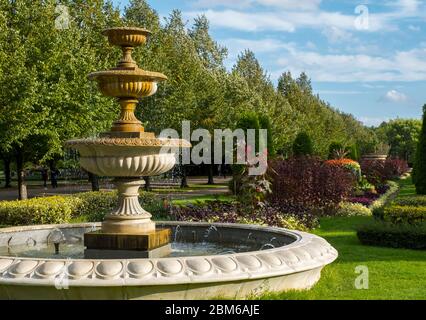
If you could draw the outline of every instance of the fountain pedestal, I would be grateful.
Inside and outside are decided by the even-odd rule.
[[[114,183],[118,189],[119,199],[119,204],[117,209],[106,216],[100,231],[91,232],[84,235],[85,253],[85,257],[94,259],[99,258],[109,258],[113,259],[130,258],[152,258],[165,256],[169,254],[171,249],[169,244],[171,235],[170,229],[156,229],[155,224],[151,219],[151,214],[142,208],[139,202],[139,187],[145,183],[137,178],[115,178]]]

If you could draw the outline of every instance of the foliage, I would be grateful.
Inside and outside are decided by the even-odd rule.
[[[414,224],[421,223],[426,221],[426,206],[404,206],[392,204],[384,208],[383,213],[383,220],[386,221],[397,224],[404,223]]]
[[[356,181],[360,181],[362,177],[361,172],[361,168],[359,163],[351,159],[346,159],[342,158],[344,159],[329,160],[325,162],[328,165],[335,166],[339,166],[347,170],[355,177]]]
[[[391,202],[393,204],[401,206],[425,206],[426,208],[426,196],[422,195],[412,195],[414,196],[409,196],[399,197]]]
[[[294,213],[311,211],[320,214],[327,214],[327,212],[334,211],[338,206],[351,192],[354,180],[352,176],[344,169],[338,166],[333,166],[325,165],[320,159],[313,157],[300,157],[284,160],[271,160],[269,167],[269,173],[272,183],[272,193],[268,198],[270,202],[280,206],[285,211]]]
[[[40,224],[59,224],[68,222],[71,218],[75,209],[81,205],[83,201],[77,198],[70,198],[59,196],[53,196],[55,197],[37,198],[20,201],[0,201],[0,224],[12,226]]]
[[[334,159],[338,158],[337,154],[344,150],[344,146],[341,143],[337,142],[332,142],[329,147],[328,158],[329,159]]]
[[[362,173],[366,176],[367,180],[377,186],[384,183],[388,180],[398,178],[402,175],[408,171],[408,165],[405,160],[395,159],[388,159],[384,161],[374,160],[361,160],[361,167]]]
[[[376,221],[360,226],[357,230],[357,235],[360,241],[365,245],[390,247],[395,248],[417,249],[426,250],[426,223],[418,225],[406,224],[404,223],[396,225],[392,223],[377,221]]]
[[[237,203],[230,203],[218,201],[210,201],[203,204],[192,205],[176,207],[173,211],[178,221],[197,221],[229,223],[236,223],[251,224],[266,225],[301,230],[309,230],[317,225],[317,221],[314,216],[309,214],[297,215],[288,213],[272,206],[267,206],[255,209],[248,212],[245,207]]]
[[[417,119],[396,119],[381,124],[376,130],[381,138],[390,146],[389,152],[390,156],[397,158],[403,159],[411,163],[413,162],[417,145],[419,135],[421,128],[421,121]]]
[[[49,224],[57,224],[70,222],[71,219],[82,217],[91,222],[102,221],[105,215],[116,207],[118,199],[116,192],[87,192],[68,196],[56,196],[30,199],[21,201],[0,201],[0,224],[13,226],[22,225]],[[163,202],[154,194],[146,192],[141,192],[140,200],[143,207],[149,211],[154,208],[153,214],[162,214]]]
[[[360,203],[342,202],[337,209],[335,215],[338,216],[344,217],[359,216],[371,216],[372,212],[369,208],[364,205]]]
[[[426,195],[426,104],[423,107],[423,122],[420,135],[419,134],[419,139],[416,153],[414,169],[413,174],[413,179],[416,189],[417,194]]]
[[[304,132],[300,132],[297,136],[293,144],[293,155],[296,156],[305,156],[312,155],[313,153],[313,149],[312,142],[309,136],[309,135]]]

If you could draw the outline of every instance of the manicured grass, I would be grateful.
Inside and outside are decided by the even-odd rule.
[[[172,200],[173,205],[178,205],[180,206],[188,204],[202,203],[208,201],[212,201],[216,200],[221,201],[231,201],[235,200],[235,197],[231,195],[205,195],[201,196],[195,196],[193,197],[189,196],[184,199],[180,199]]]
[[[399,180],[398,183],[400,186],[400,191],[398,197],[411,196],[416,195],[416,191],[411,177],[408,178],[403,180]]]
[[[314,233],[324,238],[339,251],[339,257],[335,262],[323,269],[321,279],[311,290],[276,294],[265,294],[262,299],[426,299],[426,251],[419,251],[404,249],[397,249],[367,246],[362,245],[359,241],[356,234],[356,227],[372,221],[373,217],[334,217],[320,219],[321,226]],[[355,288],[355,278],[360,275],[355,272],[355,267],[360,265],[367,266],[369,271],[369,290],[359,290]],[[410,177],[407,179],[398,181],[401,189],[398,197],[415,195],[415,189]]]
[[[276,294],[265,294],[261,299],[426,299],[426,252],[402,249],[381,248],[361,245],[356,235],[355,228],[358,224],[363,224],[369,221],[370,217],[343,218],[327,218],[321,219],[321,227],[313,232],[324,238],[339,251],[339,258],[332,264],[324,268],[319,282],[311,290]],[[360,275],[355,273],[355,268],[360,265],[367,266],[369,271],[369,290],[359,290],[355,288],[355,278]]]

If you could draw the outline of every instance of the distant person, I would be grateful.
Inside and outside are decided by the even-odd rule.
[[[52,188],[57,188],[58,186],[58,180],[59,170],[55,169],[52,169],[50,174],[51,176],[51,182]]]
[[[42,169],[41,174],[43,182],[44,188],[47,189],[48,174],[48,170],[46,169]]]

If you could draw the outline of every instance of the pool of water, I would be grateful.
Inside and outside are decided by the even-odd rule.
[[[30,245],[19,245],[7,247],[0,247],[0,256],[17,256],[27,258],[61,259],[84,259],[84,250],[85,248],[82,242],[77,242],[75,243],[62,243],[59,247],[59,253],[55,254],[55,247],[53,244]],[[237,244],[226,244],[211,242],[171,242],[172,251],[169,257],[192,256],[215,255],[246,252],[258,250],[260,249],[258,245]]]

